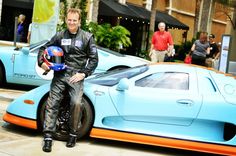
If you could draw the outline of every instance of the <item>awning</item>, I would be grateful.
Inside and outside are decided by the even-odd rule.
[[[139,15],[138,15],[134,12],[129,9],[127,5],[123,5],[119,3],[114,0],[100,0],[99,7],[99,13],[98,13],[99,15],[108,16],[112,16],[117,17],[121,16],[125,18],[140,18]]]
[[[138,19],[142,20],[149,21],[150,19],[151,12],[148,10],[142,7],[138,6],[128,3],[124,5],[119,3],[115,0],[100,0],[99,7],[99,15],[107,16],[111,16],[118,17],[120,16],[124,18],[129,18]],[[189,27],[170,15],[164,12],[158,11],[156,13],[156,18],[155,22],[157,23],[161,22],[161,21],[166,23],[167,27],[174,28],[182,29],[185,30],[189,30]]]

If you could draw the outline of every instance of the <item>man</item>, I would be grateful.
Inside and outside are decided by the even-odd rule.
[[[210,50],[210,54],[205,57],[207,57],[206,62],[206,66],[211,67],[213,67],[213,60],[219,51],[218,46],[215,42],[214,39],[215,39],[215,35],[214,34],[210,34],[209,37]]]
[[[59,105],[63,97],[63,92],[67,89],[70,96],[70,109],[71,117],[69,123],[70,129],[69,134],[69,138],[66,145],[68,147],[75,147],[78,132],[78,128],[82,113],[81,110],[82,106],[83,84],[84,78],[90,75],[95,69],[97,65],[98,61],[97,49],[93,38],[91,34],[80,29],[80,10],[76,9],[69,9],[67,12],[66,22],[67,26],[67,29],[56,34],[45,46],[41,47],[38,56],[38,65],[46,71],[50,70],[47,65],[43,60],[43,53],[46,48],[50,46],[57,46],[62,48],[64,52],[64,57],[65,61],[66,69],[61,71],[54,71],[54,76],[52,80],[48,99],[46,104],[46,108],[44,126],[43,133],[44,131],[44,140],[43,151],[47,152],[51,152],[52,140],[52,136],[55,131],[56,127],[56,122],[58,114]]]
[[[165,31],[165,28],[166,26],[164,22],[160,22],[158,25],[158,27],[159,31],[157,31],[153,34],[152,38],[152,42],[150,51],[149,55],[151,59],[152,62],[163,62],[166,54],[168,54],[168,56],[170,56],[172,55],[173,45],[174,44],[173,41],[171,34],[169,32]]]

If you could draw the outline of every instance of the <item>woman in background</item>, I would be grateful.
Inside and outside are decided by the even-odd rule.
[[[18,19],[19,21],[19,22],[17,26],[17,32],[16,41],[19,42],[26,42],[26,30],[25,32],[26,28],[25,21],[26,16],[22,14],[20,14]]]
[[[200,65],[205,66],[206,56],[206,55],[210,53],[210,47],[209,43],[207,39],[208,39],[208,34],[205,32],[201,32],[198,40],[196,40],[192,46],[191,50],[192,52],[192,64]]]

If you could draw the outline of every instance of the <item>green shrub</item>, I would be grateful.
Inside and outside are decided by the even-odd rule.
[[[96,43],[101,46],[107,48],[117,51],[118,51],[123,48],[128,47],[132,44],[129,35],[130,37],[130,32],[124,27],[119,25],[115,26],[112,27],[111,24],[107,23],[105,23],[101,25],[95,24],[97,23],[90,22],[88,25],[88,30],[92,33],[94,34]]]

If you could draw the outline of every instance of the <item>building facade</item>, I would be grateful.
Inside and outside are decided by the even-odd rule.
[[[222,36],[224,34],[230,34],[231,28],[232,30],[232,25],[227,16],[233,11],[229,8],[217,3],[213,0],[155,0],[157,1],[149,0],[99,0],[100,2],[104,2],[113,1],[121,4],[127,6],[131,4],[150,11],[154,1],[154,9],[167,14],[183,23],[189,27],[189,29],[184,29],[176,27],[168,26],[168,31],[170,31],[173,37],[175,45],[181,45],[187,41],[192,41],[193,38],[197,38],[197,32],[203,31],[208,32],[208,35],[212,33],[216,36],[215,41],[217,42],[221,42]],[[118,8],[114,11],[108,13],[110,14],[105,16],[110,16],[110,20],[104,21],[107,22],[116,24],[118,23],[126,28],[131,31],[131,39],[133,44],[131,49],[128,51],[140,51],[144,50],[148,51],[147,40],[149,32],[149,23],[145,24],[146,21],[145,20],[135,19],[131,17],[127,16]],[[99,11],[97,20],[98,18],[98,24],[102,20],[105,18],[100,16],[104,13],[102,13]],[[93,3],[98,3],[98,1],[90,0],[88,5],[89,7],[93,5]],[[93,17],[92,12],[88,12],[89,17]],[[119,14],[114,19],[115,14]],[[157,28],[157,24],[156,22],[155,31]],[[156,18],[156,21],[162,19]],[[132,13],[126,13],[130,15]],[[94,21],[93,19],[88,21]],[[140,24],[143,22],[144,24]],[[148,21],[151,19],[146,20]],[[107,10],[107,8],[104,9]]]
[[[198,15],[198,20],[199,19],[197,27],[197,31],[205,31],[211,34],[211,33],[215,34],[217,43],[218,41],[220,43],[222,34],[226,34],[230,32],[231,26],[230,22],[226,14],[227,13],[231,14],[230,13],[230,9],[229,8],[217,3],[214,3],[213,0],[202,0],[200,6],[200,11]],[[157,2],[155,8],[158,10],[163,11],[176,18],[185,24],[189,26],[189,28],[187,36],[187,40],[191,40],[197,34],[194,34],[194,30],[195,26],[194,25],[195,19],[197,15],[195,13],[197,5],[197,0],[157,0]],[[131,3],[142,6],[148,8],[152,5],[152,0],[126,0],[127,3]],[[176,44],[180,44],[182,41],[182,36],[183,32],[175,29],[170,29],[170,31],[173,36],[175,43]],[[201,29],[201,25],[204,19],[205,19],[208,18],[207,24],[206,26],[207,28],[203,30]],[[207,16],[208,17],[204,16],[204,11],[208,11]],[[209,2],[209,6],[205,5],[206,2]],[[204,6],[208,6],[205,9]]]

